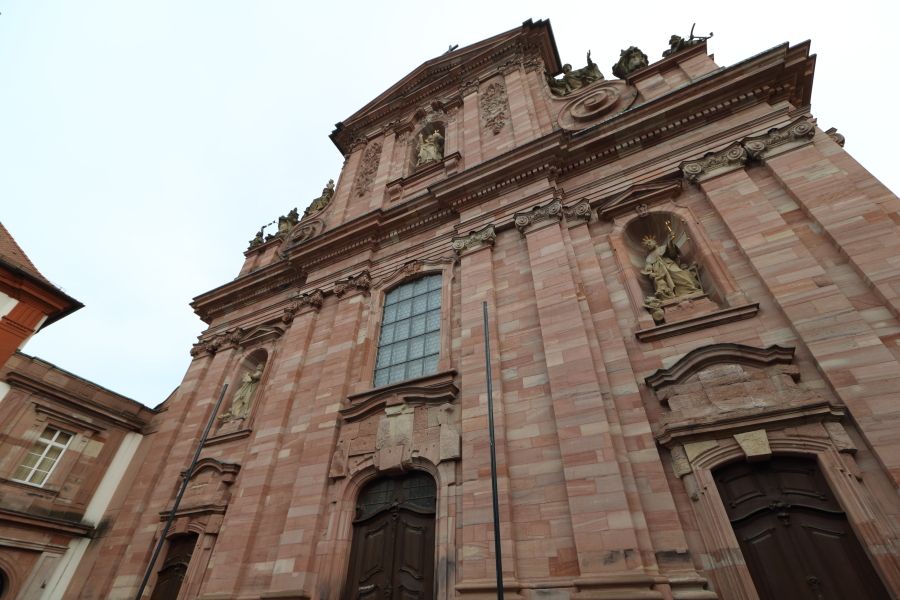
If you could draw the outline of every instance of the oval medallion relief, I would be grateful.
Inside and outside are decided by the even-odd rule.
[[[576,98],[566,98],[567,102],[560,111],[558,121],[561,127],[568,130],[579,130],[603,121],[629,108],[634,102],[637,96],[636,89],[621,80],[598,82],[577,93]]]

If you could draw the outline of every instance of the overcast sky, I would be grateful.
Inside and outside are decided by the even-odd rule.
[[[795,44],[810,38],[817,58],[812,110],[823,130],[835,125],[847,138],[846,149],[893,190],[900,190],[896,144],[900,10],[893,3],[852,2],[841,11],[827,3],[703,2],[439,2],[112,1],[0,1],[0,218],[43,274],[86,307],[41,331],[23,350],[153,407],[178,385],[190,360],[189,349],[205,326],[187,306],[193,297],[236,277],[248,242],[258,228],[297,206],[302,211],[330,178],[337,178],[343,158],[327,137],[336,122],[344,119],[423,62],[445,52],[450,44],[467,45],[518,26],[526,19],[550,19],[562,61],[582,67],[587,49],[608,78],[621,49],[635,44],[656,61],[673,33],[686,35],[695,20],[697,33],[715,32],[708,46],[719,64],[728,66],[786,41]]]

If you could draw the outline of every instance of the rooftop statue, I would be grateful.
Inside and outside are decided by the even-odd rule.
[[[649,65],[648,58],[637,46],[632,46],[627,49],[621,50],[619,60],[612,68],[613,76],[623,79],[635,71]]]
[[[323,189],[321,195],[311,203],[304,213],[304,217],[312,213],[319,212],[328,206],[334,194],[334,179],[330,179]]]
[[[560,79],[556,79],[549,74],[546,74],[547,81],[551,91],[555,96],[565,96],[594,82],[605,79],[597,65],[591,59],[591,52],[587,51],[587,66],[573,71],[571,64],[567,63],[563,65],[563,74]]]
[[[668,57],[684,49],[701,43],[713,37],[713,32],[710,32],[708,36],[695,36],[693,32],[696,24],[695,22],[692,26],[688,39],[685,39],[677,35],[672,35],[669,40],[670,48],[662,53],[662,57]]]

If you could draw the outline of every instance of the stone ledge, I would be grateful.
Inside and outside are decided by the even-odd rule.
[[[455,401],[459,391],[454,382],[456,371],[452,369],[430,375],[380,387],[369,391],[355,394],[347,397],[349,405],[338,410],[346,421],[355,421],[385,407],[415,401],[432,404],[439,404]]]
[[[212,436],[207,439],[204,445],[206,447],[241,439],[247,437],[252,433],[252,429],[248,428]]]
[[[652,342],[694,331],[754,317],[760,308],[757,302],[740,306],[726,308],[715,312],[672,323],[666,323],[636,332],[637,339],[642,342]]]

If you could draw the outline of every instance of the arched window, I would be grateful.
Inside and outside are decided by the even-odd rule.
[[[441,294],[442,275],[436,274],[426,276],[393,288],[386,296],[379,340],[374,381],[375,387],[436,373],[440,354]]]

